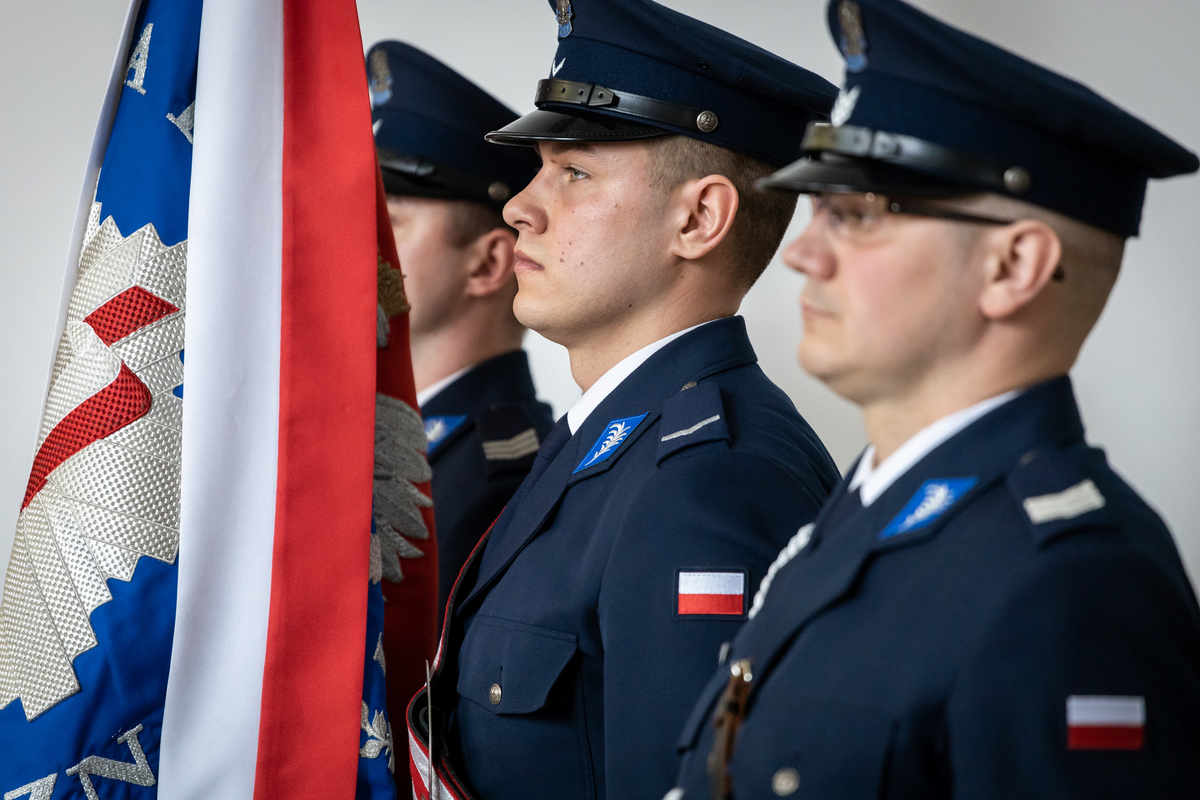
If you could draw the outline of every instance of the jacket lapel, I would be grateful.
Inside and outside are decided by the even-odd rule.
[[[658,418],[663,404],[689,381],[698,381],[716,372],[753,363],[756,359],[741,318],[737,317],[713,322],[668,344],[640,366],[597,407],[546,470],[525,492],[524,484],[497,522],[481,556],[478,576],[475,585],[456,609],[456,614],[493,585],[528,542],[537,535],[570,486],[611,469],[619,459],[635,445]],[[580,465],[613,421],[644,415],[624,440],[612,448],[612,455],[579,470]]]
[[[930,542],[974,498],[1003,477],[1026,454],[1041,446],[1082,440],[1083,434],[1069,379],[1062,377],[1037,385],[964,429],[918,462],[868,508],[862,508],[858,493],[847,494],[848,479],[844,480],[818,518],[810,545],[775,577],[762,610],[743,630],[737,652],[753,658],[759,673],[769,668],[780,652],[812,618],[847,594],[873,553]],[[928,487],[947,486],[951,494],[941,498]]]

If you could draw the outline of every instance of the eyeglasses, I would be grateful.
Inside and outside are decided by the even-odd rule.
[[[889,215],[901,214],[977,224],[1004,225],[1012,224],[1015,220],[972,214],[943,207],[933,204],[905,198],[891,198],[886,195],[867,193],[820,193],[811,195],[814,217],[824,214],[833,233],[841,238],[858,243],[873,240],[886,229]]]
[[[872,243],[886,236],[890,216],[901,214],[960,222],[1001,226],[1012,224],[1015,220],[972,214],[909,198],[894,198],[869,192],[865,193],[818,193],[810,195],[813,207],[813,219],[824,214],[831,231],[838,237],[856,244]],[[1053,281],[1060,282],[1066,278],[1061,263],[1052,274]]]

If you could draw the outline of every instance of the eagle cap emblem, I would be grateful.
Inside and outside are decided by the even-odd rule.
[[[573,13],[571,6],[570,0],[557,0],[557,21],[559,26],[558,33],[558,38],[565,38],[571,34]]]
[[[838,17],[840,29],[839,47],[845,59],[846,69],[851,72],[860,72],[867,66],[867,58],[865,52],[867,48],[867,42],[863,26],[860,6],[853,0],[841,0],[838,10]]]

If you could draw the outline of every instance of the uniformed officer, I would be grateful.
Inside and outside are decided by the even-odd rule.
[[[824,447],[784,394],[759,369],[737,306],[775,253],[794,209],[794,197],[756,192],[753,182],[792,158],[806,123],[826,115],[837,91],[822,78],[719,30],[646,0],[564,0],[557,4],[558,45],[548,78],[537,85],[536,110],[489,136],[495,142],[536,147],[544,163],[536,178],[505,207],[505,219],[518,230],[516,315],[523,323],[567,348],[582,396],[546,439],[533,470],[465,570],[450,600],[452,611],[432,692],[435,720],[446,714],[448,725],[434,730],[434,753],[448,749],[450,791],[487,798],[625,798],[662,796],[675,775],[674,742],[688,708],[710,673],[721,642],[731,638],[748,610],[749,588],[759,581],[780,546],[813,517],[839,476]],[[418,695],[408,714],[419,735],[428,700]],[[423,785],[428,771],[418,764],[415,783]]]
[[[538,165],[527,152],[490,146],[483,139],[487,133],[516,119],[518,115],[449,67],[409,44],[386,40],[373,46],[367,55],[376,143],[408,301],[413,369],[428,440],[437,538],[439,626],[449,589],[470,552],[527,474],[539,445],[554,423],[549,406],[537,401],[522,340],[526,329],[513,316],[515,233],[500,216],[504,203],[530,181]]]
[[[1200,612],[1169,533],[1154,511],[1086,444],[1068,373],[1118,274],[1125,238],[1137,235],[1147,180],[1196,171],[1195,155],[1084,87],[940,22],[897,0],[832,0],[828,21],[846,61],[846,79],[829,124],[812,124],[804,140],[805,158],[766,179],[771,188],[812,194],[814,220],[783,258],[805,277],[803,367],[862,408],[870,445],[814,523],[785,547],[758,591],[751,616],[683,728],[681,785],[670,797],[1195,798],[1200,785]]]

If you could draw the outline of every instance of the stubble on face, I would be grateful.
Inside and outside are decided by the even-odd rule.
[[[516,270],[519,288],[513,308],[519,321],[546,337],[568,347],[617,331],[632,318],[651,312],[656,301],[662,296],[669,241],[663,213],[666,200],[663,192],[651,186],[650,157],[645,146],[635,142],[595,144],[541,143],[543,166],[531,184],[510,202],[505,215],[519,231]]]

